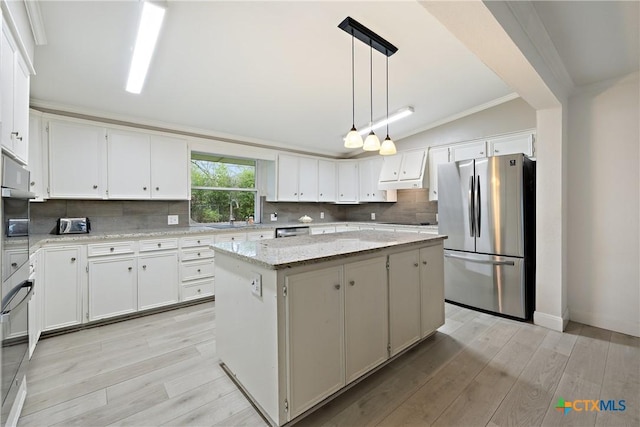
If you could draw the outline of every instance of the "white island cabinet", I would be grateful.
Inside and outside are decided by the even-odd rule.
[[[268,240],[218,243],[214,245],[216,264],[216,296],[217,348],[221,363],[271,424],[283,425],[297,419],[338,394],[351,383],[362,378],[434,332],[444,321],[443,277],[438,270],[438,259],[443,257],[442,241],[446,236],[365,230]]]

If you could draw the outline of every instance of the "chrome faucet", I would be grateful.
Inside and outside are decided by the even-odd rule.
[[[234,224],[235,218],[233,214],[233,208],[235,204],[235,208],[239,208],[239,204],[238,204],[237,200],[233,199],[230,200],[229,209],[230,207],[229,222],[232,226]]]

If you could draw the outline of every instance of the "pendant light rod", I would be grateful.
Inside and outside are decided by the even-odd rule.
[[[386,59],[386,137],[389,138],[389,61],[387,56]]]
[[[355,39],[352,35],[352,62],[351,66],[352,70],[352,128],[355,129],[355,87],[354,66],[354,41]]]
[[[374,125],[373,124],[373,87],[372,68],[372,54],[373,49],[371,45],[370,48],[370,126]],[[370,131],[373,132],[373,129]]]
[[[338,26],[338,27],[359,40],[388,57],[394,54],[399,49],[385,39],[350,17],[346,17]]]

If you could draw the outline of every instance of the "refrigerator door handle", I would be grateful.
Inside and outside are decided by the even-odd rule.
[[[516,265],[514,261],[504,261],[486,260],[476,259],[465,257],[467,256],[453,254],[449,253],[445,253],[443,257],[450,258],[459,259],[470,262],[481,264],[502,265],[507,265],[512,266]]]
[[[471,238],[475,237],[475,222],[474,217],[475,219],[474,211],[475,213],[474,198],[474,177],[472,174],[469,178],[469,188],[468,199],[469,221],[469,233]]]
[[[477,180],[475,184],[476,199],[474,203],[475,205],[475,225],[476,237],[480,238],[481,234],[481,200],[480,179],[480,175],[478,175]]]

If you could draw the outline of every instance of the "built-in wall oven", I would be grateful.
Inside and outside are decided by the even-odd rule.
[[[26,394],[26,373],[28,361],[29,336],[28,331],[28,302],[33,292],[34,282],[29,279],[29,200],[35,198],[34,194],[29,192],[29,171],[9,157],[2,155],[1,207],[2,211],[2,276],[0,326],[2,345],[0,364],[1,370],[1,385],[2,405],[0,415],[0,426],[14,425],[20,413]]]

